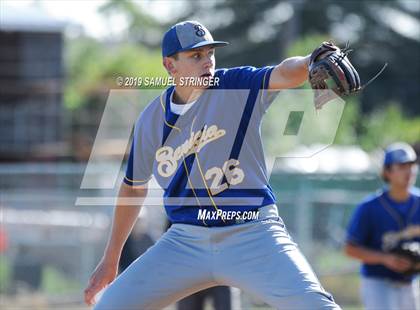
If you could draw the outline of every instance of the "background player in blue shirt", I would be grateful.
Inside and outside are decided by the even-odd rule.
[[[420,309],[419,283],[416,274],[414,263],[406,257],[400,254],[395,254],[395,249],[400,248],[404,245],[408,245],[420,252],[420,198],[418,190],[413,188],[417,173],[416,154],[409,144],[401,143],[395,143],[386,148],[383,166],[383,179],[388,184],[387,188],[369,197],[358,206],[348,227],[347,242],[345,250],[348,255],[358,259],[362,262],[361,271],[361,296],[366,309]]]
[[[201,290],[219,285],[234,286],[258,297],[275,308],[288,309],[340,309],[329,293],[324,290],[306,260],[290,237],[278,213],[273,192],[269,184],[260,135],[261,119],[271,102],[271,95],[262,90],[275,90],[297,87],[307,79],[310,56],[288,58],[278,65],[260,68],[244,67],[215,70],[215,47],[228,43],[214,40],[208,30],[198,22],[186,21],[173,26],[165,33],[162,44],[163,65],[176,82],[176,86],[168,88],[145,108],[135,125],[134,136],[124,181],[121,186],[113,221],[111,234],[102,259],[95,270],[85,291],[85,299],[88,304],[93,304],[95,295],[99,290],[108,287],[94,309],[159,309]],[[141,206],[129,206],[123,199],[127,197],[144,198],[147,193],[147,183],[153,175],[164,191],[164,206],[172,226],[159,241],[115,279],[121,249],[137,218]],[[215,82],[208,86],[179,85],[186,76],[203,80],[214,78]]]

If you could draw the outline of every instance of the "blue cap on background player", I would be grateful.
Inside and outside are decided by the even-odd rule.
[[[405,163],[416,162],[417,158],[416,154],[414,150],[409,144],[401,142],[397,142],[390,145],[386,148],[385,153],[383,166],[388,166],[394,164],[400,164]]]
[[[175,54],[179,52],[188,50],[208,45],[219,46],[224,46],[230,43],[221,41],[214,41],[212,36],[206,27],[198,22],[194,21],[185,21],[176,24],[169,29],[165,34],[163,38],[162,45],[162,56],[167,57]]]

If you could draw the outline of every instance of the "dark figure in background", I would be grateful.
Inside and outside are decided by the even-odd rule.
[[[226,286],[216,286],[196,293],[183,299],[178,302],[177,309],[180,310],[189,310],[193,309],[198,310],[204,310],[205,301],[207,298],[212,300],[214,309],[217,310],[231,310],[231,299],[230,288]]]
[[[135,260],[145,252],[148,248],[154,244],[154,242],[147,232],[145,225],[145,220],[141,219],[136,222],[136,223],[124,246],[122,251],[121,256],[119,263],[119,273],[121,273]]]

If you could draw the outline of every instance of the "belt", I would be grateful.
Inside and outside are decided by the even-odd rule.
[[[239,218],[227,219],[222,220],[224,221],[219,221],[215,222],[209,221],[205,224],[197,223],[192,224],[187,222],[179,221],[172,221],[171,225],[172,224],[183,224],[200,226],[213,227],[219,227],[236,225],[256,221],[271,218],[279,218],[279,215],[277,207],[274,203],[269,205],[265,206],[252,210],[241,211],[239,210],[235,212],[241,212]],[[248,214],[255,215],[257,212],[256,216],[252,216],[248,217],[248,216],[243,217],[245,212],[250,213]]]
[[[258,216],[257,219],[253,218],[247,219],[248,218],[242,219],[242,218],[234,220],[236,221],[232,224],[241,224],[267,218],[279,217],[279,215],[277,207],[275,204],[271,204],[263,207],[258,208],[256,211],[249,211],[252,212],[258,212]]]

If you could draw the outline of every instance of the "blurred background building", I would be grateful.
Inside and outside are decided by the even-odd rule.
[[[16,161],[21,160],[30,160],[36,157],[48,157],[48,152],[57,153],[59,149],[58,145],[63,140],[63,96],[64,86],[63,31],[65,24],[52,18],[39,8],[34,6],[17,9],[12,7],[5,8],[0,25],[0,40],[1,44],[0,65],[0,160]]]

